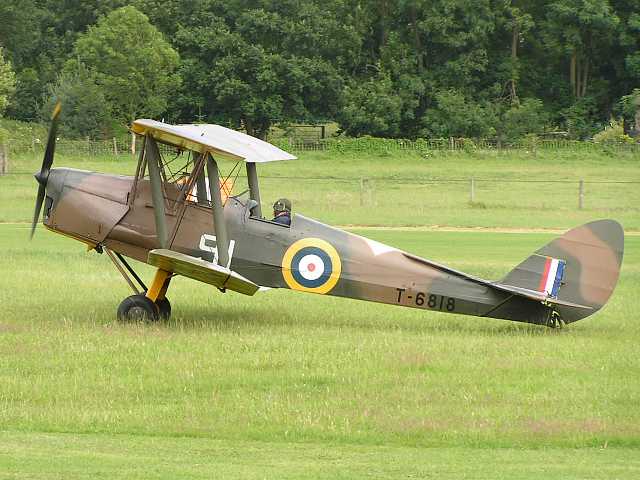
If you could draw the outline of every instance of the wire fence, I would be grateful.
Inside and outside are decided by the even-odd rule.
[[[640,142],[634,143],[625,143],[603,144],[590,141],[580,141],[564,139],[527,139],[510,142],[502,142],[498,140],[459,138],[422,139],[412,140],[363,137],[361,138],[331,138],[312,142],[294,138],[288,139],[282,138],[271,141],[276,145],[286,150],[293,151],[337,151],[342,153],[357,152],[374,153],[378,152],[409,151],[425,152],[432,151],[444,152],[449,151],[457,152],[482,151],[488,151],[507,152],[515,150],[525,150],[530,152],[560,150],[583,151],[604,150],[640,152]]]
[[[561,216],[584,213],[601,216],[629,217],[640,229],[640,181],[633,181],[638,175],[628,178],[603,178],[598,180],[575,178],[556,179],[552,176],[535,178],[491,177],[469,172],[468,176],[455,178],[411,177],[367,177],[365,171],[360,177],[321,176],[260,176],[262,199],[275,199],[286,195],[305,213],[340,224],[358,223],[358,219],[366,219],[366,224],[412,224],[448,222],[458,216],[457,224],[480,224],[483,216],[513,215],[508,224],[528,224],[531,217],[547,211],[547,221],[561,225]],[[537,151],[585,151],[607,148],[614,152],[629,151],[640,154],[640,144],[602,146],[592,142],[580,142],[563,139],[538,139],[506,144],[488,140],[450,139],[420,139],[414,140],[363,138],[331,138],[305,143],[282,138],[271,141],[283,149],[294,152],[319,150],[340,153],[377,153],[404,151],[415,151],[426,156],[431,152],[488,151],[507,152],[515,150],[525,150],[534,156]],[[105,157],[125,159],[140,151],[140,138],[130,138],[99,141],[58,139],[56,147],[56,154],[90,158]],[[9,182],[4,182],[1,193],[20,195],[26,183],[20,176],[30,176],[34,173],[9,168],[6,163],[0,170]],[[45,145],[36,139],[23,143],[21,152],[38,156],[44,152]],[[17,146],[8,145],[6,157],[11,157]],[[238,185],[246,185],[246,180],[239,178]],[[495,217],[485,222],[496,224]]]
[[[272,203],[279,198],[286,197],[292,201],[295,211],[335,225],[443,225],[504,226],[525,228],[575,225],[598,218],[615,218],[631,229],[640,229],[640,180],[612,179],[597,179],[504,178],[478,175],[469,177],[417,178],[410,177],[284,176],[260,175],[260,186],[264,213],[268,216]],[[33,172],[13,171],[0,178],[0,193],[4,199],[0,204],[0,221],[27,221],[32,213]],[[247,182],[245,176],[238,176],[232,194],[238,194],[246,189]]]
[[[370,137],[350,138],[295,138],[276,137],[267,139],[273,144],[285,150],[293,152],[322,151],[333,151],[343,153],[380,153],[398,151],[435,152],[488,151],[507,152],[515,150],[521,150],[529,152],[559,150],[583,151],[604,150],[640,152],[640,142],[631,143],[602,144],[589,141],[579,141],[563,139],[525,139],[520,141],[502,142],[497,140],[458,138],[419,139],[415,140],[379,138]],[[60,138],[56,144],[56,151],[64,155],[89,157],[130,155],[140,151],[140,138],[133,145],[130,138],[114,138],[106,140],[71,140]],[[9,155],[25,153],[39,154],[43,152],[46,146],[44,140],[34,137],[28,140],[24,138],[9,142],[7,148]]]
[[[89,157],[130,155],[140,149],[140,142],[136,141],[135,147],[132,148],[131,140],[114,138],[107,140],[71,140],[60,138],[56,140],[56,153],[71,156],[82,156]],[[7,147],[10,154],[19,154],[26,153],[39,154],[43,153],[46,148],[46,139],[43,140],[36,137],[29,139],[21,139],[9,142]]]
[[[466,204],[473,206],[496,207],[515,206],[537,208],[575,208],[640,209],[640,181],[631,180],[537,179],[509,179],[478,176],[459,178],[404,178],[336,177],[328,176],[308,177],[286,176],[269,176],[261,175],[261,187],[268,195],[272,190],[274,195],[286,185],[287,190],[299,199],[306,199],[305,203],[313,202],[314,197],[320,203],[334,205],[341,202],[345,206],[378,206],[387,203],[397,206],[409,206],[417,204],[437,205]],[[245,183],[240,177],[240,185]]]
[[[275,199],[287,196],[299,211],[335,224],[407,225],[506,225],[525,228],[584,223],[595,218],[615,217],[629,227],[638,228],[640,216],[640,181],[612,180],[584,180],[580,179],[552,180],[542,178],[518,179],[491,178],[482,176],[462,178],[387,178],[277,177],[261,176],[262,199]]]

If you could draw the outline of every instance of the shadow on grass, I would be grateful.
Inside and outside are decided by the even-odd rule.
[[[601,328],[586,328],[569,325],[561,329],[553,329],[537,325],[477,317],[436,313],[347,299],[331,298],[312,298],[288,292],[276,296],[247,299],[237,297],[221,298],[201,297],[183,298],[177,297],[173,304],[172,318],[167,321],[131,323],[122,323],[115,318],[119,300],[113,297],[60,299],[35,315],[31,314],[31,322],[42,325],[60,324],[67,327],[80,326],[87,328],[102,326],[128,326],[168,331],[231,331],[269,334],[273,331],[307,329],[311,332],[334,331],[338,335],[345,331],[359,332],[363,335],[372,334],[406,334],[425,337],[457,336],[462,337],[542,337],[564,335],[587,337],[601,334]],[[8,317],[22,318],[29,309],[29,305],[17,305],[5,312]]]
[[[192,330],[249,331],[253,333],[263,330],[266,336],[273,330],[297,328],[302,329],[307,328],[311,331],[324,330],[335,330],[337,335],[343,330],[359,331],[364,334],[383,333],[407,333],[415,335],[440,337],[455,335],[459,336],[510,337],[542,337],[572,334],[570,327],[562,329],[553,329],[542,326],[491,319],[455,316],[446,318],[424,318],[394,319],[387,316],[384,311],[371,315],[354,315],[324,316],[314,308],[309,308],[308,312],[290,306],[279,309],[257,303],[252,306],[218,306],[214,309],[199,305],[182,306],[174,311],[170,320],[154,323],[149,325],[174,331]]]

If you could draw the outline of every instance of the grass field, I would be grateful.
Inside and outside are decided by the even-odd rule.
[[[39,229],[33,242],[28,243],[28,224],[0,224],[0,478],[619,478],[637,478],[640,474],[640,365],[637,291],[640,287],[640,236],[628,236],[621,280],[608,306],[595,316],[559,331],[507,322],[425,312],[377,304],[273,290],[252,299],[229,293],[225,295],[188,279],[177,279],[169,290],[175,313],[169,323],[123,325],[114,320],[116,306],[130,292],[104,255],[85,253],[82,245]],[[546,233],[446,232],[369,229],[356,232],[484,277],[498,278],[553,235]],[[0,177],[1,219],[24,221],[31,213],[35,182],[26,176]],[[636,179],[635,159],[622,159],[619,164],[603,166],[592,160],[579,175],[616,174]],[[525,220],[519,210],[506,209],[508,216],[486,207],[487,215],[496,226],[519,227]],[[324,160],[337,168],[342,160],[310,157],[297,175],[319,176],[318,163]],[[533,176],[537,167],[516,159],[511,173]],[[625,224],[638,222],[634,203],[626,198]],[[104,160],[105,170],[130,170],[131,164]],[[344,223],[367,223],[359,212],[346,212]],[[492,174],[507,167],[508,159],[499,158],[497,170],[486,169]],[[560,217],[555,227],[568,226],[574,219]],[[25,159],[24,168],[38,169],[35,161]],[[382,174],[382,167],[373,162],[369,172]],[[563,174],[570,176],[578,166],[577,159]],[[140,270],[148,280],[152,270],[141,266]],[[452,226],[469,226],[456,220]]]

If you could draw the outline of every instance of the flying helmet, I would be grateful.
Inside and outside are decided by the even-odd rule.
[[[279,199],[274,203],[273,208],[274,212],[279,213],[284,211],[289,212],[291,212],[291,201],[285,198],[280,198],[282,199]]]

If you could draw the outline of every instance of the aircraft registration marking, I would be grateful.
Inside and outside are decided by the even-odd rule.
[[[417,292],[413,295],[404,295],[407,289],[401,288],[396,288],[398,293],[397,300],[397,304],[414,304],[419,307],[436,310],[441,310],[451,312],[455,311],[455,298],[434,294],[427,292]],[[403,301],[403,296],[408,301]]]

